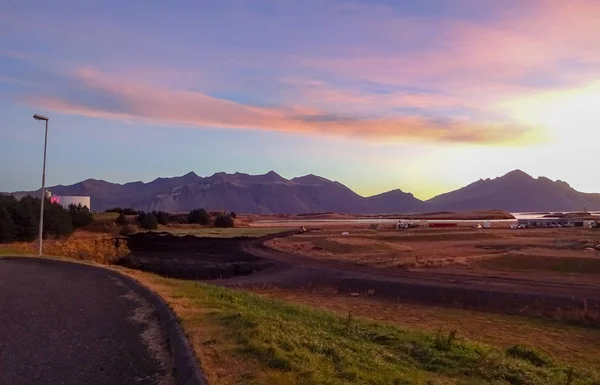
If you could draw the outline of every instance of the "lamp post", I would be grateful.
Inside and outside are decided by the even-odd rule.
[[[48,124],[49,118],[42,115],[36,114],[32,117],[36,120],[45,121],[45,133],[44,150],[43,169],[42,178],[41,201],[40,215],[39,230],[39,248],[38,255],[42,257],[42,248],[43,222],[44,212],[45,190],[45,181],[46,159],[47,140],[48,134]]]

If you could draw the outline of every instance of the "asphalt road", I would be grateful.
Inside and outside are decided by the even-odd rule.
[[[0,260],[0,385],[22,384],[51,385],[90,384],[94,385],[121,384],[174,384],[172,373],[172,361],[153,307],[122,282],[100,270],[74,264],[57,264],[24,260]]]

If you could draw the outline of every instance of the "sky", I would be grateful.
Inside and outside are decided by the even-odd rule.
[[[71,184],[91,177],[120,183],[186,174],[189,170],[205,176],[219,171],[258,174],[273,170],[288,178],[312,173],[343,183],[364,196],[400,188],[424,200],[483,178],[497,177],[515,169],[568,182],[582,192],[600,192],[600,179],[596,166],[600,133],[600,0],[198,0],[66,1],[0,0],[0,191],[33,190],[41,185],[44,133],[43,123],[32,119],[34,112],[49,116],[47,185]]]

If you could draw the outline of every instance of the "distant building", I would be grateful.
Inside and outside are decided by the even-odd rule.
[[[91,198],[88,196],[57,196],[51,195],[50,190],[46,191],[46,195],[50,200],[50,202],[59,204],[65,208],[65,209],[69,207],[69,205],[74,204],[76,207],[80,204],[85,207],[91,210]]]
[[[536,228],[559,227],[588,227],[596,221],[587,219],[579,218],[567,218],[549,217],[547,218],[522,219],[518,219],[518,226],[531,227]]]

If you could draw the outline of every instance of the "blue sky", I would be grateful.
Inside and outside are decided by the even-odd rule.
[[[361,1],[357,0],[280,0],[83,2],[59,0],[54,2],[32,1],[3,1],[0,28],[0,191],[35,189],[40,185],[44,126],[30,117],[37,112],[50,116],[47,184],[71,184],[89,177],[122,182],[185,174],[191,170],[203,176],[219,171],[257,173],[274,170],[287,177],[312,173],[338,180],[365,196],[400,187],[424,199],[484,177],[495,177],[518,167],[534,175],[566,180],[581,191],[600,191],[600,181],[581,168],[581,158],[591,157],[600,138],[600,51],[598,47],[600,3],[592,0],[488,0]]]

